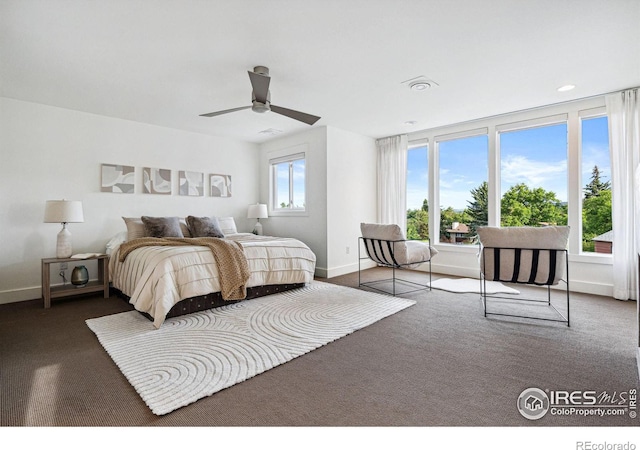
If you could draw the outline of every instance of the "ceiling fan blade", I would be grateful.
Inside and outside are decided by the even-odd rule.
[[[291,118],[308,124],[312,125],[318,121],[320,117],[305,113],[281,107],[271,104],[270,107],[271,111]]]
[[[253,90],[254,95],[256,100],[261,103],[267,103],[269,90],[270,78],[269,76],[260,74],[254,72],[248,71]]]
[[[242,110],[251,108],[253,106],[242,106],[244,107],[240,107],[221,111],[213,112],[205,114],[202,114],[199,116],[204,117],[211,117],[224,114]]]

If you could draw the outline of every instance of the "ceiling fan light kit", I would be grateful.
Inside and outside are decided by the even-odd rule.
[[[270,82],[269,69],[264,66],[255,66],[252,72],[248,70],[248,73],[252,87],[252,105],[229,109],[200,115],[204,117],[211,117],[251,108],[253,112],[262,113],[270,111],[311,125],[315,124],[320,118],[320,117],[271,104],[271,100],[269,88]]]

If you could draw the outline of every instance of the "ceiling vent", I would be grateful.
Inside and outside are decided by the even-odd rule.
[[[423,75],[401,82],[408,87],[413,91],[423,91],[428,90],[431,88],[439,86],[436,82],[428,78]]]

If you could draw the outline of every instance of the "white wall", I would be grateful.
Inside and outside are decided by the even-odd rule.
[[[326,277],[333,277],[358,270],[358,240],[361,222],[375,222],[377,217],[376,174],[376,148],[374,139],[328,126],[327,133],[327,243],[328,260]]]
[[[74,253],[104,251],[107,240],[116,233],[126,229],[120,216],[178,216],[195,215],[235,216],[240,231],[250,231],[251,224],[246,219],[247,204],[258,202],[258,145],[214,137],[4,98],[0,98],[0,303],[40,298],[40,258],[55,256],[56,235],[62,226],[43,223],[45,200],[63,198],[83,201],[85,222],[67,225],[73,237]],[[232,178],[232,198],[188,197],[176,195],[178,170],[204,171],[206,183],[209,173],[231,174]],[[100,167],[102,163],[136,166],[137,180],[135,194],[100,193]],[[173,195],[141,194],[141,167],[158,167],[172,170]],[[60,280],[56,271],[51,280]]]

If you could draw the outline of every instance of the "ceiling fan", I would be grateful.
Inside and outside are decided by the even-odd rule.
[[[320,117],[271,104],[269,88],[270,80],[268,68],[263,66],[255,66],[253,72],[248,71],[249,76],[252,87],[252,105],[240,107],[199,115],[203,117],[211,117],[251,108],[254,112],[263,113],[269,111],[312,125],[320,119]]]

